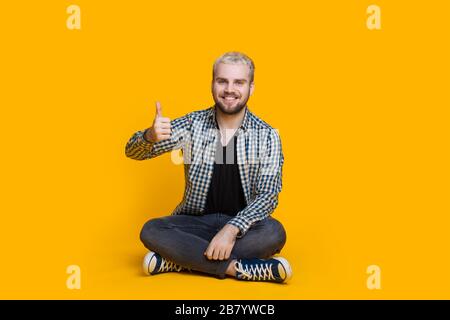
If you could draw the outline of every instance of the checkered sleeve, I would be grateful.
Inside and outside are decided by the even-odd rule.
[[[278,195],[282,187],[282,169],[284,161],[284,157],[282,152],[281,141],[278,132],[272,129],[268,137],[264,154],[261,158],[260,163],[259,171],[256,184],[256,195],[251,202],[232,219],[228,223],[239,228],[239,232],[236,238],[242,238],[254,223],[268,217],[274,211],[278,204]]]
[[[187,113],[187,115],[177,118],[171,121],[171,138],[154,143],[153,143],[146,140],[144,136],[146,130],[137,131],[128,141],[125,148],[125,153],[127,157],[137,160],[144,160],[153,158],[170,151],[182,148],[185,142],[189,139],[191,130],[192,122],[191,115]]]

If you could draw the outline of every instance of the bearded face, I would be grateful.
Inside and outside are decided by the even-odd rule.
[[[212,85],[212,93],[216,105],[224,114],[235,114],[241,111],[245,107],[250,96],[253,92],[253,82],[250,84],[250,70],[248,66],[244,64],[237,64],[219,63],[216,67],[214,74],[214,77]]]

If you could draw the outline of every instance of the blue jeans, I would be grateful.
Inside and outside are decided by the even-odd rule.
[[[213,238],[232,217],[225,214],[217,213],[199,216],[189,215],[173,215],[152,219],[145,223],[140,234],[140,238],[146,248],[177,264],[189,269],[213,275],[221,279],[225,278],[228,266],[232,260],[243,258],[257,258],[266,259],[281,251],[286,241],[286,231],[280,222],[270,216],[253,224],[246,234],[241,238],[237,238],[229,259],[225,260],[209,260],[204,254],[210,242]]]

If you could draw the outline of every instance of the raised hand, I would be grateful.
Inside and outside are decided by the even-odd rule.
[[[160,102],[156,100],[156,112],[154,120],[152,126],[146,130],[145,134],[145,138],[149,141],[153,142],[153,143],[165,140],[170,139],[171,135],[171,126],[170,119],[162,116],[162,108]]]

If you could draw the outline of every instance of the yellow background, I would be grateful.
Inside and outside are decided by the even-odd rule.
[[[330,299],[450,298],[450,174],[449,169],[450,1],[233,1],[75,1],[3,1],[0,13],[1,52],[1,104],[0,298],[49,298],[62,299],[99,298],[168,299]],[[164,115],[173,118],[213,105],[210,90],[212,62],[222,53],[232,50],[243,51],[256,61],[255,95],[248,101],[251,110],[280,131],[285,157],[283,189],[275,216],[285,224],[289,239],[282,253],[292,264],[295,274],[290,284],[250,283],[186,274],[166,274],[148,278],[141,274],[141,260],[146,251],[139,240],[140,227],[150,218],[170,214],[183,195],[183,170],[170,162],[170,153],[150,161],[136,162],[124,156],[124,145],[135,131],[148,127],[154,118],[154,100],[161,100]],[[366,28],[366,8],[373,3],[381,7],[382,30],[371,31]],[[66,266],[74,264],[81,266],[81,290],[66,289]],[[366,289],[366,267],[373,264],[381,267],[381,290]],[[68,30],[66,8],[72,3],[81,7],[81,30]]]

